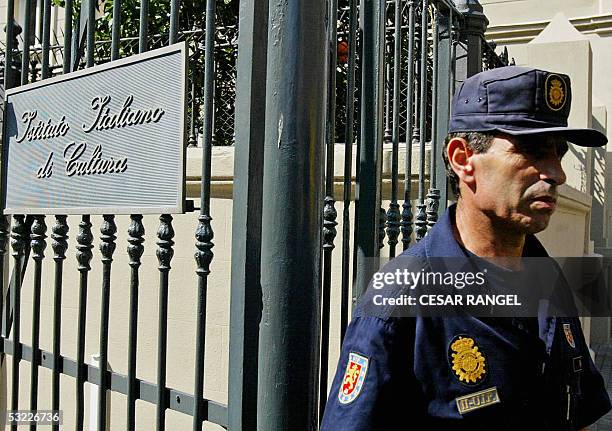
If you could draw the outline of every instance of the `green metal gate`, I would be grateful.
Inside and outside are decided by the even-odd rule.
[[[137,378],[138,303],[145,228],[142,214],[131,214],[126,245],[131,267],[126,376],[107,369],[111,270],[117,246],[115,215],[104,215],[99,235],[102,266],[100,324],[99,334],[86,333],[87,291],[97,281],[89,278],[94,237],[90,215],[81,216],[75,251],[80,280],[76,323],[78,336],[75,359],[61,353],[62,286],[69,231],[66,215],[14,214],[10,219],[0,216],[0,253],[5,261],[10,237],[13,273],[5,275],[8,265],[0,265],[0,279],[10,281],[7,296],[0,295],[2,360],[12,362],[9,410],[47,408],[74,413],[77,430],[84,430],[85,382],[99,386],[97,428],[107,430],[107,393],[125,394],[128,431],[137,428],[136,400],[155,405],[157,430],[166,429],[166,413],[171,410],[192,416],[192,430],[201,430],[205,420],[231,430],[317,430],[327,396],[327,384],[334,371],[328,365],[334,330],[342,340],[352,306],[361,296],[387,238],[389,258],[396,256],[401,236],[402,249],[423,238],[445,208],[448,195],[439,145],[446,133],[451,97],[458,83],[480,70],[509,64],[507,52],[499,57],[484,39],[487,21],[477,1],[415,0],[240,1],[238,16],[217,14],[215,1],[200,3],[204,19],[194,19],[190,28],[181,28],[181,1],[170,0],[168,34],[149,34],[148,23],[159,4],[139,0],[139,32],[121,25],[121,16],[135,6],[126,0],[112,1],[111,40],[96,40],[96,0],[83,0],[76,15],[74,0],[64,0],[63,44],[51,44],[51,0],[40,0],[40,46],[31,47],[35,34],[36,1],[25,0],[23,32],[14,24],[15,0],[7,0],[4,88],[9,88],[185,40],[190,47],[189,146],[196,146],[198,130],[202,137],[202,167],[198,224],[194,226],[195,242],[196,333],[192,391],[187,393],[167,386],[166,369],[182,365],[167,362],[169,278],[175,243],[172,215],[162,214],[157,225],[158,293],[156,381]],[[214,402],[203,397],[208,281],[213,254],[213,224],[211,214],[211,169],[213,145],[235,145],[232,225],[228,405]],[[44,252],[49,243],[53,251],[53,350],[44,352],[39,345]],[[34,266],[31,346],[21,343],[21,290],[26,268]],[[52,370],[52,405],[38,405],[39,368]],[[75,406],[65,406],[60,399],[60,376],[74,377]],[[91,336],[99,338],[99,367],[85,362],[85,341]],[[343,201],[341,247],[336,257],[340,271],[333,272],[337,219],[336,201]],[[331,304],[333,278],[339,280],[339,305]],[[19,398],[20,385],[29,385],[29,402]],[[343,150],[342,168],[335,169],[335,150]],[[30,362],[30,377],[22,375],[19,363]],[[329,323],[332,315],[340,315],[338,329]],[[382,169],[385,150],[391,167]],[[403,169],[400,173],[400,155],[403,150]],[[350,216],[354,199],[354,224]]]

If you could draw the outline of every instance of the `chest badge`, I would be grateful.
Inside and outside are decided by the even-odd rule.
[[[449,353],[449,358],[452,364],[452,369],[461,382],[470,385],[477,384],[483,379],[486,372],[485,368],[486,362],[484,355],[480,351],[473,338],[459,336],[451,343]]]
[[[575,342],[571,328],[571,324],[566,323],[562,325],[564,326],[563,327],[566,339],[568,343],[572,348],[576,348]]]
[[[343,380],[339,392],[338,397],[341,404],[349,404],[357,398],[363,386],[367,373],[369,359],[356,353],[350,352],[349,358]]]

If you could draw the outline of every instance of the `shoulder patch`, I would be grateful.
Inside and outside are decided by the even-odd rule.
[[[479,383],[483,380],[486,373],[486,361],[485,357],[476,344],[475,339],[465,336],[457,336],[451,342],[449,348],[449,361],[455,374],[459,381],[468,385],[475,385]]]
[[[349,358],[342,383],[338,394],[338,398],[341,404],[348,404],[355,400],[361,392],[367,373],[369,363],[369,359],[367,357],[351,352]]]
[[[568,343],[572,348],[576,348],[576,346],[575,342],[571,328],[571,324],[567,323],[563,323],[563,328],[565,335],[566,339]]]

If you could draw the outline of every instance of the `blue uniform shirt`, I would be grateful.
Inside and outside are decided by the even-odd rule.
[[[442,431],[449,430],[536,430],[563,431],[578,430],[593,423],[610,410],[611,406],[603,381],[590,356],[578,317],[521,318],[433,317],[397,317],[392,314],[372,315],[358,306],[346,333],[337,369],[323,418],[321,431],[410,430]],[[422,241],[403,254],[423,258],[465,256],[465,252],[454,239],[451,225],[455,209],[453,205]],[[523,256],[547,256],[546,251],[534,236],[528,234]]]

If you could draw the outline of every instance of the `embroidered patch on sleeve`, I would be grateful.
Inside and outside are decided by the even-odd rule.
[[[341,386],[339,392],[338,397],[341,404],[349,404],[357,398],[363,386],[367,373],[369,359],[356,353],[351,352],[349,355],[349,359]]]
[[[564,331],[566,339],[568,343],[572,348],[576,348],[575,342],[571,328],[571,324],[567,323],[566,322],[563,326]]]
[[[456,398],[456,402],[459,413],[463,415],[463,414],[488,406],[501,402],[499,396],[496,386],[488,389],[481,391]]]

